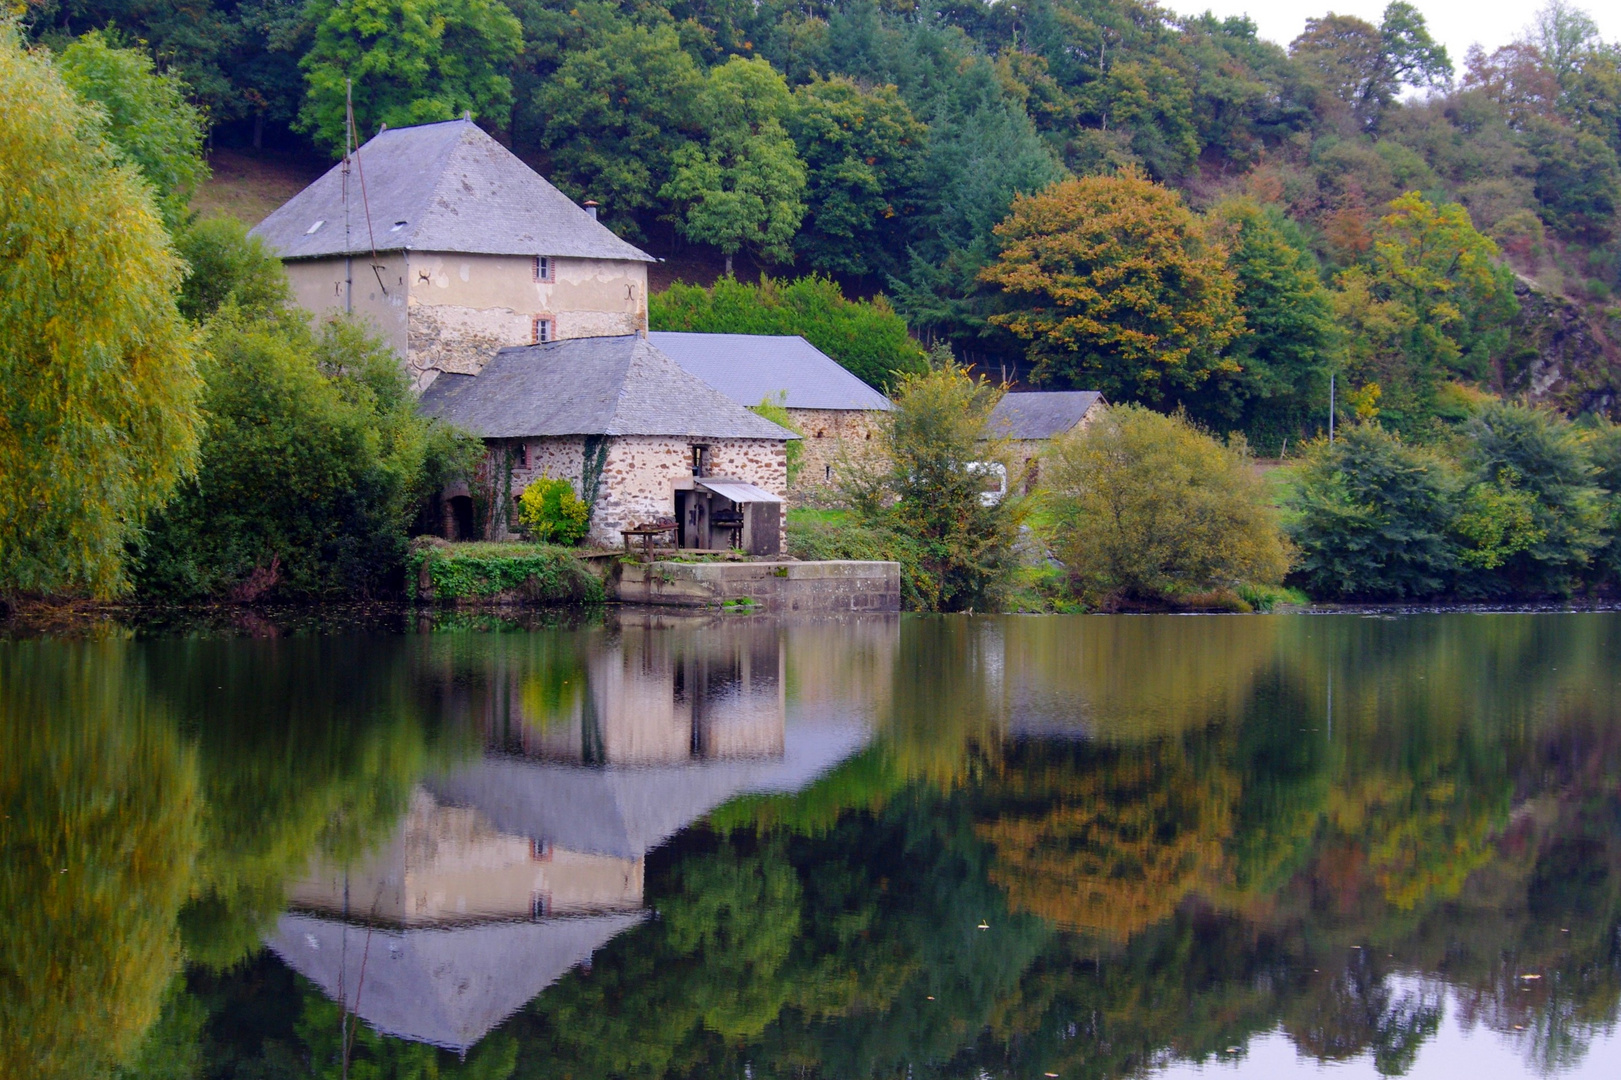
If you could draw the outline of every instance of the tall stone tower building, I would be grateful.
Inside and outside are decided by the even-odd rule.
[[[623,241],[467,119],[384,131],[267,217],[253,231],[282,259],[298,304],[313,312],[348,311],[370,320],[400,356],[419,391],[443,372],[474,374],[502,347],[571,338],[630,334],[647,329],[647,266],[654,258]]]

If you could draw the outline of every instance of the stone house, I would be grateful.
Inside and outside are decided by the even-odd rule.
[[[370,320],[400,356],[419,391],[441,372],[473,375],[502,347],[581,337],[631,334],[647,328],[647,266],[655,259],[622,240],[470,121],[466,119],[383,131],[267,217],[253,230],[283,261],[296,301],[310,312],[349,312]]]
[[[986,422],[990,437],[1009,439],[1009,462],[1017,469],[1022,466],[1026,490],[1032,489],[1039,478],[1041,457],[1050,441],[1091,423],[1108,407],[1101,393],[1093,391],[1023,391],[1004,394]]]
[[[796,436],[741,406],[685,371],[639,333],[610,337],[584,337],[500,350],[478,374],[442,373],[420,397],[420,410],[483,438],[490,449],[487,473],[515,500],[536,477],[567,479],[592,509],[589,539],[600,546],[618,546],[622,530],[673,519],[679,546],[704,550],[736,545],[754,554],[776,554],[783,543],[782,502],[786,487],[786,443]],[[471,492],[451,489],[444,494],[451,538],[472,538],[485,530],[473,521]]]
[[[688,371],[745,408],[780,395],[793,424],[801,431],[803,448],[796,489],[812,489],[832,483],[841,449],[872,440],[883,413],[893,409],[892,402],[800,336],[689,333],[654,331],[648,339]]]

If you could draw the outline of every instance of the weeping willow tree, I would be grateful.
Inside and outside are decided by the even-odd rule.
[[[198,440],[196,339],[175,307],[184,264],[174,255],[150,190],[134,165],[124,164],[108,139],[105,114],[78,101],[45,55],[24,49],[14,26],[0,26],[0,490],[0,598],[32,593],[114,594],[125,584],[123,553],[149,513],[163,502],[193,463]]]

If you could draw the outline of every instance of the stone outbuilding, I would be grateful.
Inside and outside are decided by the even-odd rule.
[[[579,338],[500,350],[478,374],[441,373],[420,399],[420,411],[484,438],[490,452],[486,467],[493,498],[517,498],[536,477],[567,479],[592,509],[589,539],[602,546],[618,546],[623,530],[669,521],[682,548],[713,549],[736,546],[754,554],[777,554],[782,546],[782,507],[786,486],[786,444],[795,435],[745,408],[687,372],[640,334]],[[449,491],[446,504],[454,538],[476,538],[486,527],[474,521],[472,492]]]
[[[1041,457],[1050,441],[1091,423],[1108,407],[1100,391],[1024,391],[1005,394],[994,408],[987,422],[987,429],[991,437],[1009,439],[1009,457],[1014,465],[1022,465],[1027,490],[1034,486],[1039,477]]]
[[[803,451],[796,487],[813,488],[833,481],[841,448],[872,440],[881,416],[894,408],[888,399],[800,336],[693,333],[654,331],[648,339],[688,371],[742,406],[751,407],[780,395],[791,420],[801,433]]]
[[[297,302],[312,313],[348,312],[370,320],[405,363],[418,390],[442,372],[475,375],[498,348],[571,338],[635,333],[647,326],[648,255],[622,240],[468,119],[384,130],[266,218],[253,230],[282,260]]]

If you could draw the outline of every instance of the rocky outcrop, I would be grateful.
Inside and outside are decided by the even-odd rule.
[[[1503,363],[1503,388],[1512,394],[1524,394],[1532,401],[1552,404],[1572,414],[1595,412],[1615,417],[1621,393],[1621,334],[1607,333],[1598,313],[1559,295],[1547,293],[1525,278],[1516,278],[1515,291],[1521,311],[1511,325],[1511,347]]]

